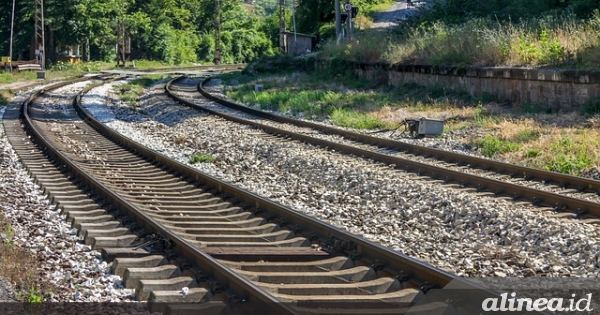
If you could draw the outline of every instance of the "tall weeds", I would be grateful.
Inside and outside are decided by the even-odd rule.
[[[544,66],[586,68],[600,68],[600,13],[597,9],[589,19],[580,19],[573,15],[564,14],[535,19],[502,22],[498,20],[494,21],[488,18],[471,18],[460,24],[452,24],[445,22],[424,23],[409,29],[405,29],[398,33],[364,33],[351,42],[340,45],[328,44],[324,46],[325,56],[364,61],[386,61],[392,63],[414,63],[440,65],[519,66]]]

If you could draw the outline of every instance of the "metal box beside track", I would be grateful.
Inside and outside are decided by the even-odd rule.
[[[443,129],[444,121],[440,120],[429,119],[425,118],[421,118],[419,121],[418,126],[418,135],[441,135],[443,131]]]

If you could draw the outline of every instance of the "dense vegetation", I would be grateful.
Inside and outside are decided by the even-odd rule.
[[[447,0],[430,2],[431,5],[422,7],[419,13],[412,16],[398,26],[394,31],[376,34],[365,30],[363,36],[358,36],[358,41],[339,46],[329,44],[326,48],[326,55],[347,59],[368,60],[385,60],[391,62],[408,62],[432,64],[473,65],[552,66],[588,68],[598,68],[600,63],[600,4],[594,0],[532,0],[528,1],[510,0],[482,1],[472,0]]]
[[[215,47],[215,14],[217,1],[213,0],[45,0],[46,46],[48,57],[53,60],[55,48],[70,45],[82,45],[84,60],[115,60],[115,50],[117,21],[125,20],[127,32],[131,39],[131,59],[141,59],[154,60],[175,64],[213,61]],[[272,55],[276,52],[278,24],[277,16],[271,14],[274,10],[274,4],[268,1],[255,5],[249,5],[240,0],[220,0],[221,37],[224,63],[244,62],[258,57]],[[29,54],[29,47],[33,37],[34,1],[16,1],[14,48],[14,58],[33,59]],[[6,26],[0,29],[0,55],[7,55],[9,50],[10,28],[12,1],[1,1],[0,6],[0,24]]]
[[[437,64],[522,65],[560,65],[572,67],[595,67],[600,60],[600,22],[599,3],[595,0],[489,0],[431,0],[414,15],[392,32],[380,32],[375,35],[365,29],[369,26],[368,12],[379,5],[391,2],[391,0],[352,0],[353,6],[359,8],[358,28],[370,33],[357,36],[358,41],[339,46],[325,45],[326,55],[363,60],[386,60],[392,62],[416,62]],[[279,32],[278,0],[249,1],[233,0],[45,0],[45,15],[48,58],[54,59],[56,48],[68,45],[81,45],[84,60],[114,60],[117,21],[125,20],[132,47],[131,59],[157,60],[170,64],[183,64],[195,62],[210,62],[214,59],[216,31],[216,4],[220,4],[221,38],[224,63],[245,62],[261,57],[275,55],[278,50]],[[292,11],[292,1],[287,1],[286,25],[288,29],[293,29],[292,12],[299,32],[318,35],[321,42],[332,36],[335,29],[333,0],[296,0],[296,9]],[[29,48],[33,35],[34,1],[16,1],[14,58],[31,59]],[[0,24],[10,26],[12,1],[2,1],[0,5]],[[0,55],[7,55],[10,29],[6,27],[0,29]]]

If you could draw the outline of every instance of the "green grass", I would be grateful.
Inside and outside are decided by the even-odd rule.
[[[545,16],[520,19],[514,17],[499,21],[496,12],[488,17],[472,17],[461,18],[454,21],[444,21],[443,17],[426,21],[411,21],[403,23],[392,32],[384,32],[368,31],[357,33],[353,42],[338,46],[333,39],[323,45],[322,55],[331,58],[362,61],[385,61],[391,63],[407,63],[462,66],[529,66],[534,67],[547,66],[567,68],[597,69],[600,62],[600,11],[596,10],[587,18],[578,18],[568,13],[549,13]]]
[[[480,104],[475,108],[473,116],[474,123],[479,127],[486,127],[491,125],[495,125],[499,122],[498,117],[495,116],[490,114],[486,108],[480,103]]]
[[[523,158],[527,158],[532,159],[530,158],[535,158],[542,155],[542,151],[539,149],[533,148],[532,148],[525,150],[525,152],[523,154]]]
[[[34,286],[30,290],[29,295],[27,299],[27,303],[34,304],[40,303],[43,301],[43,297],[38,294],[38,290],[36,290]]]
[[[12,72],[14,73],[2,72],[0,74],[0,84],[8,84],[20,81],[36,80],[37,76],[36,72],[32,71],[26,71],[22,72]]]
[[[148,87],[158,81],[168,77],[168,75],[157,74],[159,75],[150,75],[141,77],[131,81],[125,84],[117,85],[116,84],[115,88],[120,99],[131,106],[135,109],[137,106],[139,97],[143,94],[144,88]]]
[[[382,128],[386,126],[384,122],[368,114],[361,113],[353,110],[348,110],[340,108],[335,108],[331,116],[331,119],[334,124],[338,126],[360,129],[371,129]]]
[[[481,154],[487,157],[493,157],[494,155],[517,151],[520,147],[520,144],[514,142],[499,138],[500,137],[490,135],[478,140],[475,144],[480,147]]]
[[[539,139],[541,136],[541,132],[537,130],[522,130],[524,131],[517,132],[513,137],[514,141],[522,143],[525,143]]]
[[[302,86],[298,89],[286,87],[277,87],[271,83],[265,82],[264,84],[265,90],[258,92],[252,90],[253,84],[243,87],[235,89],[227,93],[230,98],[247,104],[256,106],[263,110],[279,111],[285,114],[299,115],[303,115],[307,117],[324,117],[332,115],[335,122],[341,122],[350,120],[356,120],[359,115],[357,112],[350,111],[342,118],[342,112],[346,112],[339,109],[342,106],[358,108],[379,108],[387,104],[388,95],[371,91],[362,91],[354,93],[343,93],[331,90],[313,89],[309,86]],[[363,126],[376,126],[372,121]],[[300,85],[294,83],[295,87]],[[363,117],[359,120],[366,120]]]
[[[579,139],[577,139],[562,137],[550,145],[549,151],[552,153],[549,159],[545,163],[545,168],[548,170],[568,174],[577,175],[583,170],[594,165],[598,158],[594,152],[590,148],[590,143],[593,146],[597,145],[597,139],[589,139],[582,135]]]
[[[334,62],[324,70],[306,73],[281,74],[277,76],[270,74],[266,75],[248,76],[241,73],[232,73],[218,76],[225,81],[238,80],[239,84],[225,88],[225,93],[230,99],[266,110],[277,111],[285,114],[298,115],[310,118],[330,118],[335,125],[365,129],[381,128],[387,125],[393,125],[399,122],[385,122],[375,117],[373,113],[386,108],[401,108],[409,112],[419,111],[444,110],[466,106],[472,106],[477,100],[464,91],[455,91],[438,86],[427,87],[414,84],[405,84],[398,87],[389,86],[380,82],[358,78],[354,73],[345,71]],[[483,123],[496,123],[496,118],[486,114],[482,105],[478,119]],[[262,84],[265,88],[260,92],[254,92],[254,84]]]
[[[116,85],[115,88],[119,96],[120,100],[127,104],[128,104],[134,108],[137,108],[138,99],[143,92],[143,86],[130,83],[126,83],[128,84]]]
[[[210,154],[196,154],[189,159],[189,163],[191,164],[202,163],[210,163],[215,161],[215,158]]]

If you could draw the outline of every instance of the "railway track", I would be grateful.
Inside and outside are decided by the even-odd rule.
[[[299,120],[254,109],[209,92],[203,87],[211,78],[206,79],[196,87],[181,82],[186,77],[180,77],[166,85],[166,92],[176,100],[184,104],[239,123],[253,126],[275,135],[305,142],[371,159],[381,162],[436,180],[441,184],[471,190],[481,194],[502,197],[518,202],[522,201],[531,203],[543,210],[559,212],[556,216],[573,218],[592,223],[600,223],[600,181],[520,166],[402,142],[354,132],[303,120]],[[222,105],[199,105],[193,101],[195,88],[205,97]]]
[[[166,314],[186,314],[201,311],[208,314],[268,312],[274,314],[326,313],[331,314],[396,314],[404,312],[432,288],[442,288],[453,280],[486,296],[488,292],[453,275],[321,222],[313,218],[206,175],[142,146],[103,126],[80,106],[81,95],[93,87],[78,82],[80,92],[54,93],[53,90],[73,83],[67,82],[46,88],[30,97],[21,108],[8,108],[4,120],[8,136],[29,171],[85,237],[85,242],[103,251],[103,256],[113,263],[113,272],[123,276],[125,285],[136,289],[138,300],[148,300],[151,311],[162,311]],[[350,311],[362,303],[371,308],[357,312]],[[435,309],[455,306],[433,303],[426,306]]]

